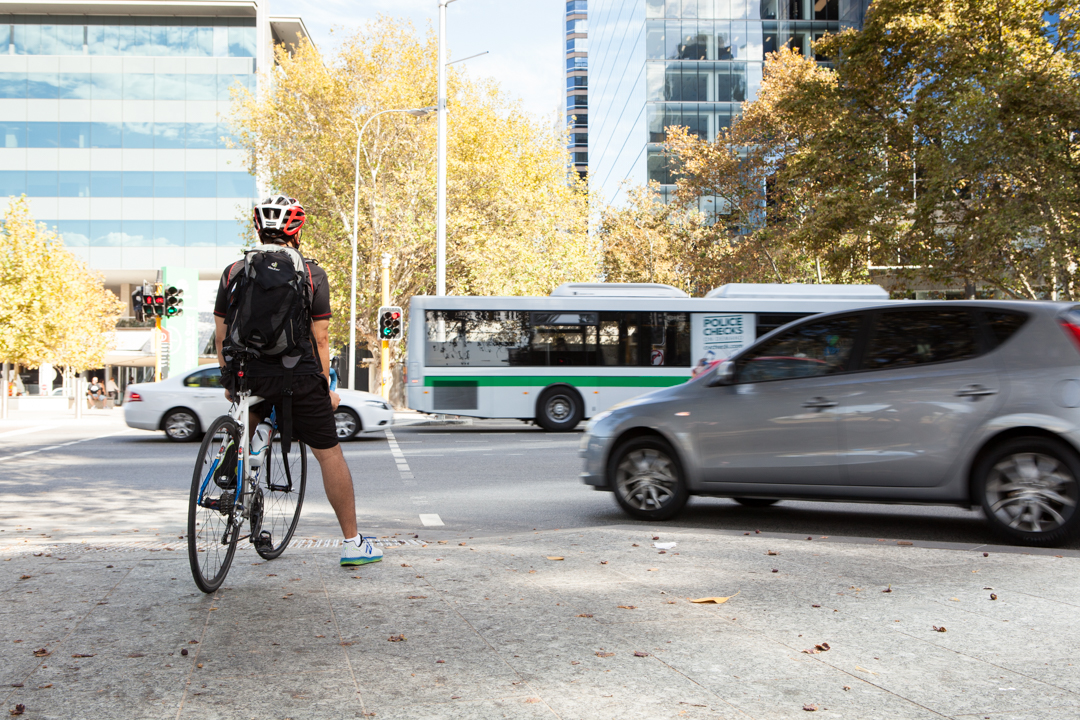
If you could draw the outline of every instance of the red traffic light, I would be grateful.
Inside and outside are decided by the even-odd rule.
[[[401,313],[397,312],[392,312],[391,314],[391,318],[395,320],[400,319],[401,315]]]

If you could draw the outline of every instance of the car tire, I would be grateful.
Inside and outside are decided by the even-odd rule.
[[[337,436],[339,443],[353,439],[362,429],[362,422],[356,412],[349,408],[340,406],[334,413],[334,418]]]
[[[773,498],[736,497],[732,499],[741,505],[752,508],[763,508],[771,506],[779,502],[779,499]]]
[[[1080,461],[1075,451],[1060,441],[1043,437],[1023,437],[1006,441],[983,456],[976,465],[973,478],[976,495],[994,532],[1014,543],[1031,546],[1051,547],[1060,545],[1078,534],[1080,530]]]
[[[185,408],[174,408],[166,413],[162,421],[162,428],[170,441],[177,442],[192,442],[198,440],[200,434],[200,424],[197,416],[192,410]]]
[[[659,521],[671,519],[682,510],[689,498],[689,493],[681,466],[675,452],[667,442],[656,436],[645,436],[632,439],[618,446],[609,461],[608,476],[616,501],[625,512],[636,519]]]
[[[536,406],[536,413],[535,422],[545,430],[556,432],[564,432],[573,430],[580,422],[583,417],[583,402],[578,392],[570,386],[561,385],[547,388],[540,396]]]

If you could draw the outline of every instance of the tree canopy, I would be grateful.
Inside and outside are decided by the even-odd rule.
[[[354,163],[358,130],[375,114],[384,110],[435,106],[437,86],[437,40],[431,31],[420,37],[409,23],[382,16],[346,38],[331,57],[322,57],[309,43],[301,42],[292,55],[280,48],[264,95],[238,92],[233,119],[239,146],[251,151],[251,170],[269,187],[299,198],[309,214],[301,251],[319,260],[330,274],[335,317],[331,329],[336,340],[346,337],[351,269]],[[595,280],[598,264],[587,229],[588,200],[584,185],[569,172],[565,131],[554,122],[544,122],[526,113],[493,82],[472,80],[456,66],[448,72],[447,289],[450,294],[544,294],[562,282]],[[391,254],[391,296],[394,303],[435,290],[436,128],[435,116],[419,119],[399,112],[374,118],[362,136],[359,203],[358,336],[375,341],[382,252]]]

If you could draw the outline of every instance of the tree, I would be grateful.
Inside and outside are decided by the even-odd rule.
[[[276,67],[262,97],[238,91],[233,119],[239,146],[251,151],[251,170],[268,186],[302,199],[310,217],[302,249],[328,269],[335,317],[331,329],[335,341],[346,338],[351,271],[354,159],[358,129],[377,112],[388,109],[435,106],[437,41],[430,31],[421,39],[406,22],[382,16],[343,41],[333,58],[322,58],[310,44],[301,41],[292,56],[279,47]],[[569,170],[565,133],[526,114],[493,83],[471,81],[462,70],[451,68],[448,77],[447,289],[452,294],[545,294],[562,282],[593,280],[597,270],[596,254],[587,232],[588,199],[584,187]],[[373,120],[363,135],[358,236],[358,335],[373,343],[377,339],[375,313],[381,302],[381,254],[391,254],[391,302],[407,305],[409,296],[435,291],[435,121],[388,113]]]
[[[846,31],[814,43],[815,54],[828,56],[835,70],[783,50],[768,59],[761,95],[745,107],[743,119],[711,148],[672,137],[671,151],[686,170],[681,187],[686,198],[713,188],[708,179],[730,159],[709,157],[745,147],[751,168],[760,168],[768,206],[762,235],[796,254],[821,259],[829,276],[857,271],[861,263],[890,267],[899,281],[982,283],[1012,297],[1080,298],[1080,246],[1076,230],[1080,216],[1080,9],[1065,0],[944,0],[932,4],[910,0],[874,0],[862,31]]]
[[[103,287],[101,277],[91,272],[79,259],[64,249],[62,241],[56,234],[35,223],[24,198],[12,200],[4,215],[0,241],[0,359],[24,365],[36,366],[46,362],[80,371],[102,365],[117,320],[125,305]]]

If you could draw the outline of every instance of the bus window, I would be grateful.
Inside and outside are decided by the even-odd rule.
[[[772,331],[782,326],[808,316],[815,313],[758,313],[756,316],[756,333],[755,337],[759,338]]]
[[[690,325],[688,313],[620,312],[600,312],[600,361],[605,366],[645,366],[690,367]]]
[[[528,347],[528,313],[509,311],[482,311],[460,310],[456,311],[427,311],[425,319],[427,338],[425,365],[431,367],[506,366],[511,364],[510,357],[516,350]]]

